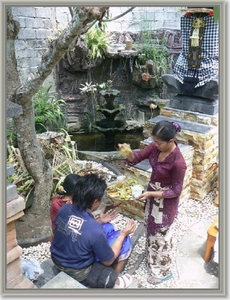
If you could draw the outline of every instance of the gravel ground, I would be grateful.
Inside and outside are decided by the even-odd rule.
[[[215,194],[215,189],[201,201],[189,200],[183,203],[179,207],[179,212],[177,217],[171,227],[173,233],[174,243],[174,247],[172,251],[173,264],[172,271],[174,278],[159,285],[153,286],[147,283],[148,275],[146,265],[146,259],[145,255],[137,270],[132,274],[144,288],[186,288],[186,283],[181,284],[178,279],[178,271],[176,265],[176,259],[179,255],[177,248],[179,242],[189,228],[193,225],[200,222],[201,220],[208,219],[212,220],[218,213],[218,207],[213,205]],[[42,243],[37,246],[33,246],[22,249],[22,254],[21,258],[30,260],[34,259],[41,263],[50,257],[49,246],[50,248],[50,242]],[[133,249],[128,262],[125,267],[124,272],[128,272],[133,266],[141,253],[145,253],[145,235],[139,238],[137,243]],[[112,222],[116,228],[122,228],[128,219],[125,215],[119,214],[117,218]],[[136,221],[138,226],[139,221]]]
[[[215,195],[215,191],[214,191],[207,195],[203,201],[188,200],[179,207],[179,212],[177,217],[171,227],[173,239],[174,247],[172,250],[172,268],[173,278],[166,282],[159,285],[154,286],[150,285],[147,281],[149,274],[147,271],[146,257],[145,256],[138,268],[133,275],[143,287],[151,289],[152,288],[189,288],[189,282],[179,280],[178,272],[176,264],[176,258],[181,255],[177,249],[178,244],[183,237],[190,228],[194,225],[205,219],[213,220],[216,216],[218,212],[218,207],[214,206],[213,203]],[[141,237],[138,242],[133,251],[130,257],[130,261],[135,260],[136,254],[137,252],[141,252],[145,253],[145,237]],[[125,271],[131,267],[131,263],[126,266]],[[197,289],[200,284],[197,280]]]

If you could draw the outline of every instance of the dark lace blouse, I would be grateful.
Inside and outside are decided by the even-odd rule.
[[[160,229],[164,228],[168,228],[172,223],[178,211],[179,197],[182,191],[185,174],[187,168],[186,163],[182,154],[177,144],[175,149],[162,161],[158,163],[158,157],[160,153],[155,144],[155,142],[153,142],[144,148],[144,149],[134,152],[135,158],[134,162],[132,163],[126,160],[127,165],[133,166],[142,161],[148,159],[150,164],[152,168],[150,183],[154,184],[158,181],[160,183],[162,188],[167,186],[168,190],[163,191],[164,204],[163,209],[163,219],[162,224],[155,224],[154,219],[151,215],[154,199],[152,196],[149,200],[148,210],[146,213],[146,217],[147,235],[155,235]],[[153,191],[153,189],[148,183],[147,190],[149,191]]]

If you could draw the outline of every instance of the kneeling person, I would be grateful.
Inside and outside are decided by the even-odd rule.
[[[124,250],[124,245],[129,235],[135,231],[136,227],[135,221],[130,219],[124,228],[119,231],[119,233],[111,244],[109,242],[102,224],[98,223],[95,219],[92,213],[99,207],[107,186],[105,181],[95,174],[89,174],[80,178],[76,183],[72,200],[72,204],[62,206],[58,213],[55,221],[54,238],[50,249],[51,253],[51,258],[58,268],[66,273],[80,282],[85,281],[95,261],[98,261],[105,266],[112,266],[118,276],[122,271],[131,249]],[[132,277],[126,274],[117,278],[114,288],[126,288],[132,283]]]

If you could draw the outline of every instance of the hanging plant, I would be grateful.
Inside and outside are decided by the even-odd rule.
[[[108,48],[110,41],[109,34],[104,31],[101,30],[98,25],[95,25],[95,26],[88,30],[88,31],[85,36],[85,42],[88,49],[90,53],[90,60],[92,63],[95,59],[100,58],[104,58]]]

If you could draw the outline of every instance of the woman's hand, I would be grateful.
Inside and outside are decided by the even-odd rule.
[[[140,197],[137,199],[140,201],[144,201],[148,199],[148,198],[152,196],[152,192],[147,191],[143,193],[142,193]]]
[[[138,199],[140,201],[144,201],[151,197],[157,197],[161,198],[163,193],[163,191],[147,191],[143,193]]]
[[[134,160],[134,155],[132,149],[131,149],[129,144],[125,143],[121,144],[118,144],[118,147],[121,154],[124,158],[126,158],[131,162],[135,161]]]
[[[130,145],[126,143],[121,143],[123,144],[118,143],[119,150],[129,147],[128,148],[130,147]]]
[[[107,223],[111,221],[117,217],[118,213],[116,209],[114,209],[106,213],[105,212],[105,208],[102,212],[101,210],[100,216],[98,220],[101,224],[103,224]]]

